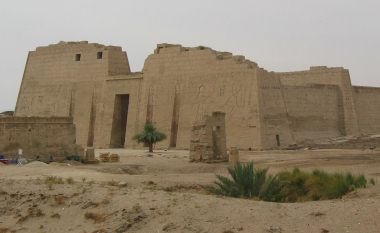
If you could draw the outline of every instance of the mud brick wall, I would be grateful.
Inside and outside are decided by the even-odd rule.
[[[54,118],[22,117],[4,117],[0,119],[0,153],[7,154],[16,154],[19,148],[23,149],[24,155],[28,158],[35,158],[36,155],[46,156],[50,154],[55,157],[62,156],[61,151],[56,150],[72,149],[75,144],[75,127],[70,118],[62,118],[58,117]]]

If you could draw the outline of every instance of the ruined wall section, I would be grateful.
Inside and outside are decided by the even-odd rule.
[[[205,116],[203,120],[195,123],[192,127],[190,145],[190,153],[189,155],[190,161],[203,161],[207,162],[228,161],[226,143],[225,120],[225,113],[219,112],[213,112],[211,116]]]
[[[294,137],[290,128],[289,115],[287,109],[283,88],[279,78],[272,72],[268,72],[262,68],[258,70],[259,102],[259,109],[261,124],[260,130],[261,134],[262,148],[266,149],[275,148],[285,145],[294,144]]]
[[[275,73],[280,78],[283,85],[300,86],[306,86],[310,84],[321,84],[336,85],[339,87],[342,94],[343,106],[343,112],[344,130],[343,135],[355,135],[359,133],[358,121],[357,119],[352,88],[349,72],[348,70],[341,68],[311,67],[309,71],[288,72],[282,73]]]
[[[380,88],[370,87],[354,86],[353,88],[355,103],[358,119],[360,131],[363,134],[379,134],[380,132]]]
[[[154,54],[150,55],[145,63],[143,71],[144,75],[142,103],[142,109],[140,117],[140,128],[148,120],[156,123],[158,128],[167,134],[171,138],[173,122],[173,109],[179,109],[176,148],[188,148],[190,139],[191,125],[205,116],[217,111],[226,112],[226,132],[228,145],[248,149],[248,147],[257,148],[261,147],[261,139],[259,131],[258,99],[256,64],[247,60],[242,56],[234,56],[230,53],[218,52],[205,47],[187,48],[177,45],[159,44]],[[164,147],[169,147],[170,140],[166,140],[157,146]],[[177,108],[173,108],[177,102]]]
[[[316,84],[308,86],[284,86],[283,91],[291,130],[293,133],[294,138],[297,143],[301,143],[308,140],[341,136],[344,129],[342,102],[342,96],[339,87],[335,85],[325,85]]]

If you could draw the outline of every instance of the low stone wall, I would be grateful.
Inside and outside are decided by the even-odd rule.
[[[34,159],[38,157],[41,159],[46,159],[52,157],[56,160],[63,160],[66,156],[78,154],[81,155],[83,153],[79,147],[75,145],[76,140],[75,135],[75,128],[71,118],[61,117],[44,118],[36,117],[4,117],[0,119],[0,154],[6,155],[8,157],[12,157],[17,153],[18,149],[22,149],[24,157],[30,159]]]

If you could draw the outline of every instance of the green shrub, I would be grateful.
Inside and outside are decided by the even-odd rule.
[[[364,175],[355,176],[350,173],[342,174],[338,173],[330,174],[320,170],[315,170],[311,173],[302,171],[296,168],[291,171],[283,171],[273,176],[267,174],[268,169],[254,169],[253,163],[249,163],[245,165],[238,163],[233,167],[229,168],[228,171],[232,179],[223,176],[217,175],[217,181],[214,182],[214,186],[209,186],[205,189],[214,194],[233,197],[256,198],[266,201],[279,202],[295,202],[315,200],[322,200],[339,198],[351,191],[357,188],[365,188],[368,183]]]
[[[153,152],[153,145],[160,141],[165,140],[167,136],[163,133],[157,130],[157,129],[154,124],[150,123],[146,123],[143,131],[135,135],[134,135],[133,139],[137,141],[138,143],[142,143],[146,144],[149,148],[149,152]]]
[[[305,184],[309,178],[311,176],[310,175],[306,173],[301,171],[297,168],[296,168],[291,172],[286,171],[278,173],[279,180],[281,184],[281,190],[280,190],[282,198],[282,201],[287,202],[291,202],[302,201],[298,199],[303,197],[307,194],[307,190],[305,188]]]
[[[235,197],[244,197],[246,198],[259,197],[260,192],[266,181],[267,169],[254,169],[253,163],[249,163],[245,165],[238,163],[233,167],[227,169],[232,179],[223,176],[217,175],[218,181],[214,182],[216,186],[209,186],[205,188],[213,194]]]
[[[281,194],[282,185],[280,180],[278,176],[277,175],[273,176],[269,175],[266,179],[265,182],[260,189],[259,198],[260,199],[266,201],[275,202],[279,202],[284,199],[282,192]]]

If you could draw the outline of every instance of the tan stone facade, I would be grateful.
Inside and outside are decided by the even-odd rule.
[[[85,42],[64,42],[39,48],[29,54],[15,112],[15,116],[60,117],[73,117],[76,128],[76,142],[83,146],[100,148],[113,147],[140,147],[131,139],[133,135],[141,130],[147,120],[155,123],[158,129],[166,133],[168,138],[156,146],[163,148],[189,148],[192,125],[204,116],[218,111],[226,113],[226,123],[227,147],[236,147],[240,149],[264,149],[275,148],[313,139],[364,133],[380,133],[380,121],[378,117],[380,94],[380,88],[352,87],[348,70],[341,68],[313,67],[306,71],[279,73],[269,72],[241,56],[235,56],[230,53],[217,51],[204,47],[188,48],[178,45],[159,44],[154,52],[146,60],[142,72],[131,74],[127,55],[120,47],[99,45]]]
[[[24,157],[31,159],[38,157],[46,159],[52,156],[56,160],[64,160],[65,156],[74,155],[82,155],[83,151],[80,147],[75,145],[76,135],[75,128],[71,118],[65,117],[2,117],[0,120],[0,153],[11,157],[17,153],[18,149],[22,149]]]

